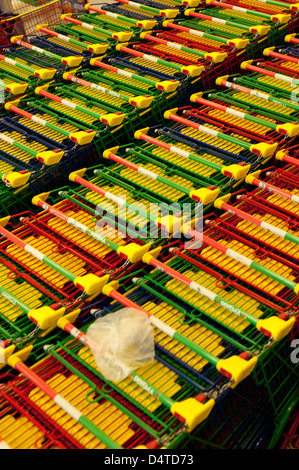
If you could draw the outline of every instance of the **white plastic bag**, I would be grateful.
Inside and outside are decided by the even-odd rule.
[[[154,336],[154,330],[148,317],[144,312],[133,308],[124,308],[114,313],[108,314],[103,317],[97,319],[94,323],[90,325],[87,331],[87,336],[90,344],[90,348],[94,356],[98,368],[102,375],[108,380],[115,382],[125,379],[134,370],[149,363],[153,362],[155,353]]]

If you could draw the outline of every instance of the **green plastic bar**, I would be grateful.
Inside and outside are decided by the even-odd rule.
[[[107,238],[96,232],[92,230],[87,226],[83,224],[77,220],[71,217],[69,217],[61,211],[48,203],[44,203],[49,193],[44,193],[33,197],[32,203],[37,206],[49,213],[62,220],[73,227],[81,231],[82,233],[87,234],[92,238],[107,246],[114,251],[117,252],[120,246],[115,243]]]
[[[24,313],[28,314],[28,313],[31,309],[27,305],[14,295],[12,294],[2,286],[0,284],[0,294],[12,304],[20,308]]]

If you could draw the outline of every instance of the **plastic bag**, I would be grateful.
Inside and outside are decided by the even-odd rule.
[[[102,375],[108,380],[115,382],[125,379],[134,370],[149,363],[153,362],[155,354],[154,335],[154,330],[148,317],[145,313],[139,310],[131,308],[124,308],[114,313],[108,314],[103,317],[97,319],[94,323],[90,325],[87,331],[88,340],[98,368]]]

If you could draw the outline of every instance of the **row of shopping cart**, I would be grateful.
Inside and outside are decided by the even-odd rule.
[[[0,290],[1,298],[0,329],[1,335],[0,448],[251,448],[274,446],[282,431],[282,425],[298,402],[298,367],[291,361],[289,346],[296,327],[299,297],[298,246],[298,105],[296,101],[297,63],[296,35],[285,39],[294,45],[264,50],[264,59],[241,62],[238,74],[218,76],[213,89],[203,93],[190,77],[198,68],[210,66],[206,57],[200,60],[187,51],[183,56],[155,45],[170,38],[168,29],[142,32],[142,42],[115,45],[116,55],[90,59],[87,67],[56,68],[61,81],[35,83],[31,93],[6,102],[1,141],[8,167],[3,169],[2,180],[17,187],[9,172],[13,166],[15,178],[26,178],[38,171],[36,164],[53,165],[53,178],[31,192],[27,188],[10,191],[0,219]],[[87,328],[97,319],[125,307],[134,308],[147,315],[155,331],[155,358],[152,363],[134,371],[125,379],[114,383],[106,379],[96,365]],[[14,38],[25,43],[4,56],[19,63],[41,67],[39,52],[29,53],[26,40]],[[186,82],[192,91],[191,103],[177,109],[176,93]],[[30,207],[12,212],[9,203],[13,193],[21,208],[23,190],[33,198]],[[76,168],[62,167],[66,153],[76,159]],[[109,132],[128,121],[127,135]],[[15,164],[27,154],[32,157],[24,168]],[[142,113],[146,108],[155,125]],[[35,38],[39,45],[48,39]],[[110,11],[125,10],[118,5]],[[195,50],[192,36],[188,44]],[[292,445],[297,443],[291,431]]]
[[[63,24],[58,24],[53,28],[43,24],[36,27],[43,35],[28,37],[27,42],[20,36],[11,36],[11,42],[18,46],[6,51],[1,57],[2,79],[11,100],[6,101],[6,110],[19,122],[24,120],[15,114],[35,122],[29,124],[31,138],[51,138],[52,149],[46,141],[32,150],[28,144],[21,147],[17,138],[13,142],[15,147],[11,161],[5,154],[5,163],[1,172],[1,178],[8,185],[19,187],[29,182],[30,188],[37,192],[50,186],[58,173],[62,175],[63,171],[48,168],[61,160],[71,171],[74,158],[73,146],[90,144],[92,140],[95,145],[106,146],[117,136],[122,143],[126,142],[132,132],[141,122],[150,124],[163,119],[163,112],[173,104],[184,102],[191,92],[201,87],[201,73],[226,73],[231,70],[229,56],[246,46],[248,39],[242,36],[244,29],[228,39],[217,35],[214,29],[211,34],[201,31],[202,25],[197,20],[192,29],[167,21],[163,21],[164,31],[140,32],[156,26],[152,22],[146,23],[116,14],[107,9],[99,9],[86,4],[86,9],[90,14],[77,15],[76,19],[70,14],[63,14]],[[250,35],[265,35],[269,29],[268,25]],[[123,43],[131,39],[132,34],[138,35],[139,42]],[[24,162],[17,155],[25,150],[27,157]],[[284,20],[265,19],[275,25]],[[221,7],[219,15],[232,11]],[[110,47],[120,52],[109,56]],[[94,54],[105,54],[108,50],[108,55],[92,58]],[[215,17],[211,17],[208,21],[213,25]],[[45,180],[52,182],[47,187]],[[44,97],[42,102],[36,95]],[[247,27],[252,18],[248,17]],[[89,154],[95,153],[90,149]]]

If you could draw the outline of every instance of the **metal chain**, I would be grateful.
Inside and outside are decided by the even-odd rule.
[[[189,425],[185,424],[184,425],[172,434],[170,435],[166,435],[157,440],[157,442],[159,446],[162,445],[166,447],[177,437],[182,434],[186,432],[188,428],[188,426]]]
[[[214,400],[221,394],[229,388],[230,388],[233,383],[234,383],[234,379],[231,379],[223,385],[219,390],[213,390],[209,392],[206,393],[206,396],[210,399],[214,399]]]
[[[228,182],[223,186],[222,187],[221,189],[223,190],[226,186],[231,186],[234,181],[234,176],[231,176]]]
[[[299,313],[299,309],[295,310],[291,310],[285,313],[290,317],[291,318],[298,315]]]
[[[130,263],[131,262],[127,259],[118,269],[122,269],[127,267]],[[106,274],[112,274],[117,270],[115,269],[111,269],[109,270],[103,270],[103,273]]]
[[[75,304],[79,302],[85,297],[86,293],[84,290],[73,302],[71,301],[66,302],[62,302],[60,303],[61,307],[63,307],[67,308],[67,307]]]
[[[27,335],[23,337],[21,337],[14,339],[12,338],[8,341],[9,343],[18,344],[26,340],[31,338],[31,337],[35,336],[36,333],[40,331],[40,328],[37,324],[36,327]]]
[[[257,349],[253,351],[246,351],[249,355],[254,357],[258,356],[268,348],[271,346],[274,341],[274,339],[272,336],[267,343],[260,349]]]

